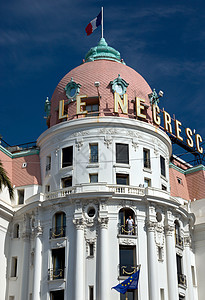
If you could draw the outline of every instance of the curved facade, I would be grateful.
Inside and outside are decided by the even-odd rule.
[[[167,134],[153,124],[151,108],[148,95],[152,92],[148,84],[139,74],[129,67],[117,56],[110,59],[109,50],[104,42],[87,54],[87,62],[69,72],[60,82],[55,90],[50,103],[46,103],[48,128],[38,139],[36,152],[18,151],[10,156],[12,163],[18,159],[17,155],[22,157],[21,171],[29,173],[33,180],[25,184],[19,183],[15,188],[17,197],[10,203],[5,191],[4,218],[2,234],[5,242],[1,249],[2,267],[7,275],[1,283],[6,300],[23,299],[45,300],[68,299],[83,300],[126,299],[111,287],[121,282],[140,268],[139,290],[128,290],[127,295],[128,299],[170,300],[183,299],[199,299],[196,278],[194,231],[195,216],[190,209],[188,186],[185,197],[179,194],[173,183],[177,175],[173,173],[169,176],[171,149],[171,142]],[[2,155],[8,156],[10,152],[2,147]],[[180,167],[173,164],[172,169],[180,173]],[[33,160],[36,154],[39,158],[39,162]],[[13,171],[12,176],[19,174]],[[31,162],[33,167],[28,169]],[[40,170],[41,181],[38,176]]]

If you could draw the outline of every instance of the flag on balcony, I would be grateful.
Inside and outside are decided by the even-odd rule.
[[[121,283],[114,287],[111,288],[114,289],[123,294],[125,294],[126,293],[128,289],[133,289],[133,290],[138,288],[138,284],[139,278],[140,268],[138,271],[133,274],[128,278]]]

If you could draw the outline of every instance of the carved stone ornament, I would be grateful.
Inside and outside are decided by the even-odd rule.
[[[120,244],[125,245],[135,245],[135,241],[131,239],[127,238],[129,239],[122,239],[120,240]]]
[[[172,236],[173,232],[174,234],[175,227],[172,225],[166,225],[165,228],[165,232],[167,236]]]
[[[132,146],[134,149],[136,153],[137,147],[138,149],[139,144],[137,139],[132,139]]]
[[[158,227],[156,227],[155,236],[155,242],[157,246],[162,247],[164,246],[164,236],[163,227],[156,226]]]
[[[85,223],[83,218],[77,218],[79,219],[74,219],[73,222],[76,226],[76,229],[79,230],[83,230],[85,225]]]
[[[83,146],[83,140],[76,140],[75,144],[76,142],[76,147],[78,150],[79,151],[80,151],[82,146]]]
[[[81,132],[76,132],[70,135],[70,139],[72,137],[84,136],[89,135],[89,132],[87,131],[79,131]]]
[[[190,247],[191,245],[191,237],[189,236],[184,236],[184,246],[186,247]]]
[[[157,223],[152,221],[147,221],[146,224],[146,226],[149,232],[155,232],[155,229],[157,225]]]
[[[99,133],[107,135],[121,134],[121,132],[120,132],[115,128],[103,128],[99,130]]]
[[[104,143],[107,147],[109,149],[112,144],[112,138],[110,137],[105,137],[104,139]]]
[[[43,230],[42,226],[38,225],[35,229],[36,236],[42,235],[43,231]]]
[[[108,228],[108,224],[109,218],[107,217],[100,217],[102,218],[98,218],[98,220],[100,224],[101,228],[106,228],[107,229]]]

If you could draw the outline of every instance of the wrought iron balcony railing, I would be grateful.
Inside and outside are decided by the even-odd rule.
[[[50,239],[54,238],[52,239],[63,237],[65,237],[66,231],[66,226],[58,226],[54,228],[51,228],[50,231]]]
[[[119,276],[130,276],[136,272],[138,268],[138,266],[136,265],[121,265],[120,263],[119,268]]]
[[[179,274],[178,272],[178,284],[179,284],[185,287],[186,289],[187,285],[186,275],[182,274]]]
[[[130,228],[126,225],[119,225],[119,234],[126,235],[136,235],[136,225],[133,225],[132,228]]]
[[[183,249],[184,245],[183,237],[179,236],[181,235],[176,234],[175,237],[175,242],[176,246],[181,247],[179,248]]]
[[[64,277],[64,273],[65,273],[64,271],[65,267],[63,268],[58,269],[54,269],[52,268],[48,269],[48,280],[52,280],[63,279]]]

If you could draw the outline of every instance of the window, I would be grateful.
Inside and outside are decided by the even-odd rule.
[[[14,227],[13,234],[13,238],[19,238],[19,224],[15,224]]]
[[[98,181],[98,174],[89,174],[90,178],[90,183],[97,183]]]
[[[131,209],[127,208],[122,208],[119,212],[119,234],[131,235],[135,235],[135,226],[129,222],[128,223],[128,219],[130,219],[130,216],[133,221],[134,224],[135,217],[134,213]]]
[[[51,168],[51,156],[47,156],[46,159],[46,172],[48,172]]]
[[[165,162],[165,158],[160,155],[160,159],[161,173],[162,176],[166,177]]]
[[[51,297],[49,298],[52,300],[64,300],[64,290],[61,290],[57,291],[52,291],[50,294]]]
[[[89,243],[89,256],[94,256],[94,244],[93,243]]]
[[[119,185],[129,185],[129,175],[127,174],[121,174],[117,173],[116,176],[116,183]]]
[[[162,184],[161,188],[162,186],[162,190],[167,191],[167,187],[166,186]]]
[[[65,188],[73,186],[72,185],[72,176],[70,176],[68,177],[62,178],[62,188]]]
[[[130,145],[126,144],[117,143],[116,146],[116,163],[130,164],[129,163],[129,146]]]
[[[92,163],[97,163],[98,161],[98,144],[91,144],[89,145],[90,153],[89,162]]]
[[[53,224],[53,226],[50,232],[50,238],[54,238],[65,237],[66,223],[66,216],[64,212],[59,212],[54,215]]]
[[[195,274],[195,270],[194,266],[191,266],[192,280],[193,286],[196,286],[196,279]]]
[[[177,176],[177,180],[178,184],[182,184],[182,179],[178,177]]]
[[[53,249],[52,252],[52,264],[53,268],[49,269],[48,278],[50,280],[55,280],[64,278],[65,259],[65,248],[61,248],[57,249]]]
[[[127,296],[126,294],[120,294],[120,300],[128,300],[126,299],[130,300],[134,300],[138,298],[135,297],[135,294],[136,292],[132,290],[128,290],[127,292]]]
[[[70,166],[74,165],[73,164],[73,146],[68,147],[64,148],[62,150],[62,168]]]
[[[145,149],[144,147],[143,152],[144,166],[144,168],[151,169],[150,153],[150,150],[149,149]]]
[[[145,188],[150,187],[151,187],[151,179],[149,178],[144,178],[144,186]]]
[[[160,300],[164,300],[165,299],[164,296],[164,289],[162,288],[160,288]]]
[[[158,260],[162,261],[163,260],[162,257],[163,259],[162,254],[162,247],[158,246]]]
[[[87,116],[98,116],[99,114],[99,105],[98,103],[96,104],[92,104],[86,105]]]
[[[45,188],[45,192],[48,193],[50,192],[50,185],[46,185]]]
[[[93,286],[89,286],[89,300],[94,300],[94,287]]]
[[[12,257],[11,264],[11,277],[17,277],[17,257]]]
[[[120,245],[120,276],[129,276],[135,272],[137,268],[136,263],[135,247],[133,246],[128,246]]]
[[[19,190],[17,191],[18,195],[18,203],[19,205],[24,204],[24,190]]]

